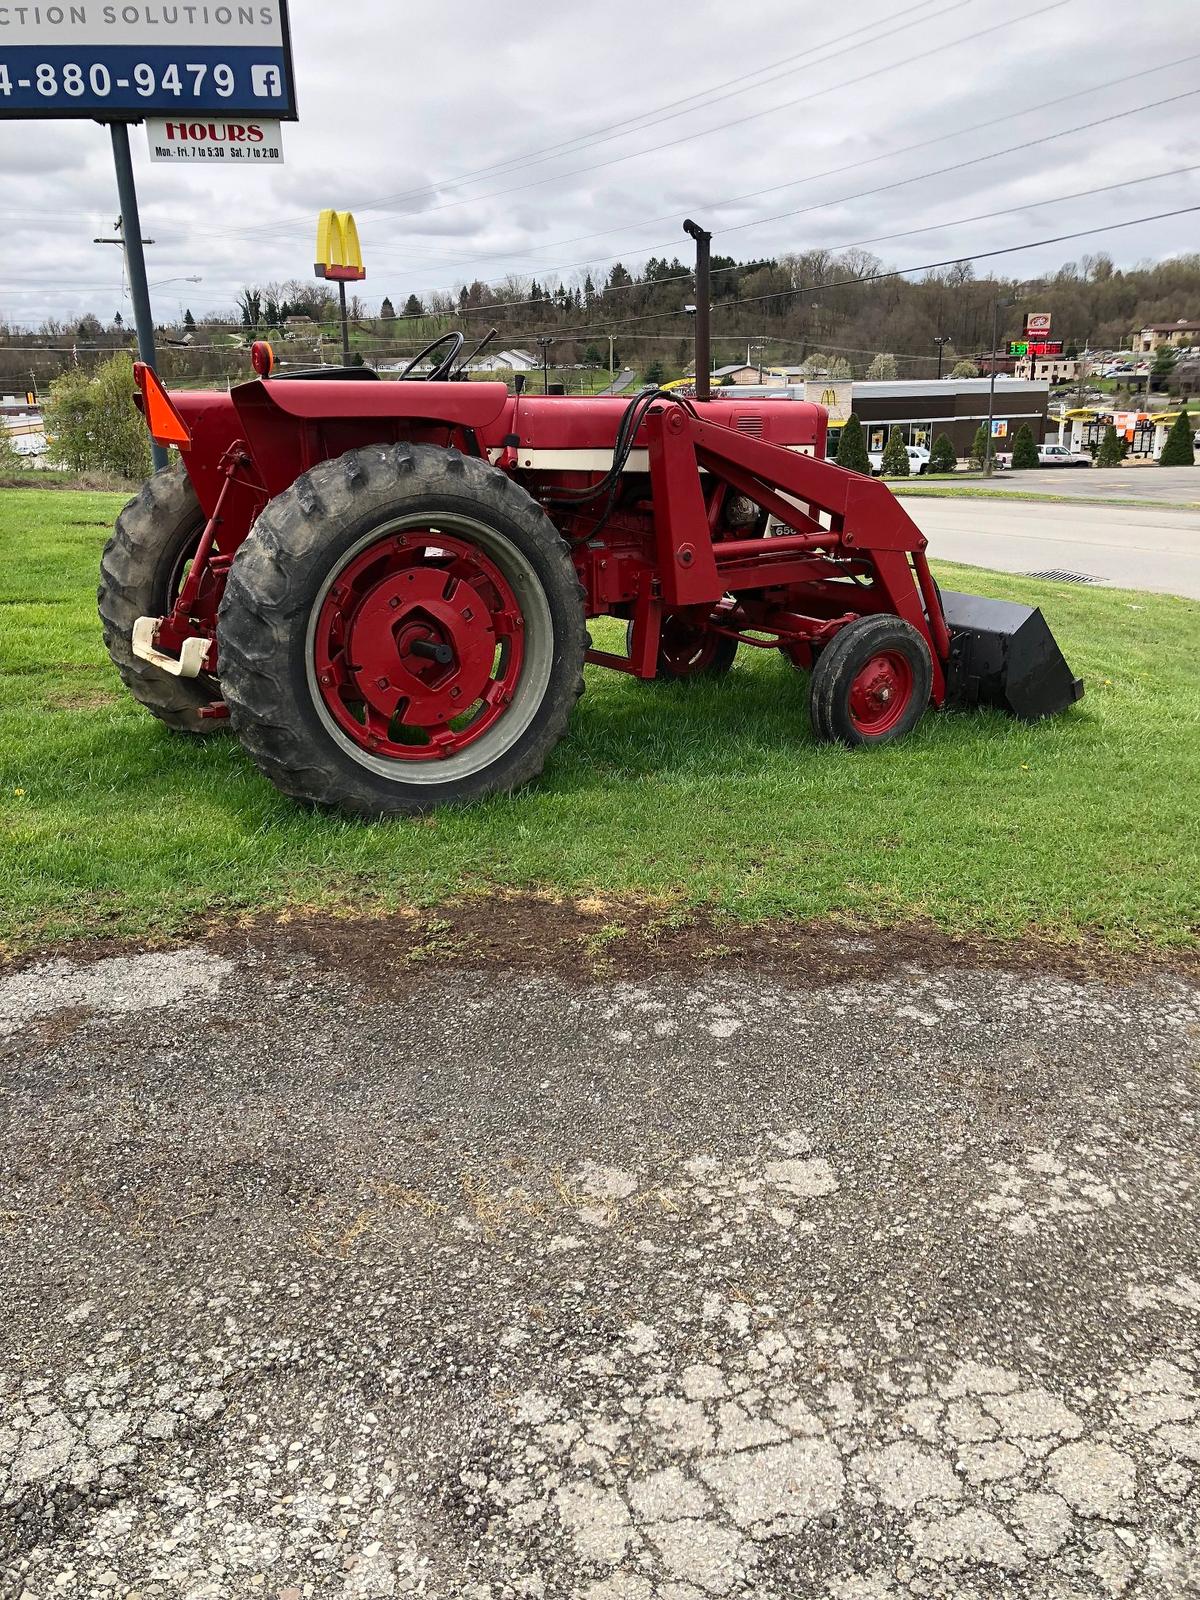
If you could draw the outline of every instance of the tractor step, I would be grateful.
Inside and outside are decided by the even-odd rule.
[[[174,677],[197,678],[204,669],[210,641],[196,636],[185,640],[179,658],[173,657],[158,649],[154,641],[155,633],[163,618],[144,616],[134,622],[131,642],[132,654]]]
[[[1012,602],[990,599],[963,593],[945,592],[942,596],[945,619],[952,640],[947,675],[947,701],[964,707],[978,704],[994,706],[1022,720],[1032,721],[1061,712],[1084,696],[1083,681],[1074,676],[1039,609]]]

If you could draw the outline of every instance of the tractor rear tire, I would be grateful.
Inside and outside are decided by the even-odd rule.
[[[810,682],[810,709],[813,731],[820,740],[851,746],[874,745],[902,738],[913,729],[929,705],[932,688],[932,661],[926,641],[915,627],[893,614],[861,617],[841,628],[815,661]]]
[[[587,639],[581,586],[567,546],[538,504],[501,470],[456,450],[400,443],[354,450],[311,469],[265,507],[234,559],[218,616],[221,683],[235,732],[253,761],[278,789],[295,799],[369,819],[418,813],[510,791],[538,776],[564,731],[582,688]]]
[[[200,709],[219,698],[220,692],[211,678],[182,679],[171,676],[132,654],[133,625],[140,616],[163,616],[171,609],[206,520],[184,466],[179,464],[153,476],[119,513],[113,534],[103,551],[97,596],[105,646],[120,676],[135,699],[174,732],[206,736],[225,729],[224,720],[200,717]]]

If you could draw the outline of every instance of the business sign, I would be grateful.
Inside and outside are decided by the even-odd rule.
[[[281,124],[276,118],[251,121],[181,118],[168,120],[155,118],[146,120],[150,159],[155,162],[165,162],[247,166],[283,163]]]
[[[828,414],[828,424],[835,426],[841,426],[848,420],[852,407],[852,383],[848,381],[836,381],[828,379],[804,380],[804,396],[806,402],[818,404],[825,408]]]
[[[351,212],[326,209],[319,212],[314,273],[319,278],[335,281],[362,281],[366,276],[355,219]]]
[[[993,438],[1006,438],[1008,431],[1008,421],[997,419],[992,421],[991,430],[991,434]]]
[[[168,0],[139,0],[138,4],[65,2],[60,4],[0,4],[0,117],[128,120],[214,113],[225,119],[269,118],[295,120],[296,112],[286,0],[257,0],[253,3],[172,3]]]
[[[1024,333],[1028,339],[1044,339],[1048,337],[1051,329],[1052,315],[1048,313],[1034,313],[1030,312],[1025,314],[1024,325]]]
[[[1037,341],[1021,340],[1009,342],[1009,355],[1017,357],[1025,357],[1032,355],[1039,358],[1046,357],[1061,357],[1063,353],[1063,342],[1059,340],[1045,340]]]

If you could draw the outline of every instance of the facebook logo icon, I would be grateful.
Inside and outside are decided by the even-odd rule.
[[[282,94],[282,77],[280,68],[274,65],[251,65],[252,91],[256,98],[279,98]]]

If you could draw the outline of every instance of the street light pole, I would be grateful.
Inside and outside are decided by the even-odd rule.
[[[539,336],[536,341],[542,352],[543,362],[543,393],[548,395],[548,353],[553,340],[547,336]]]
[[[711,234],[689,218],[683,224],[685,232],[696,241],[696,260],[695,395],[697,400],[706,401],[710,398],[711,349],[710,340],[710,252]]]
[[[941,381],[943,368],[944,346],[948,343],[952,342],[949,336],[943,336],[939,335],[934,337],[933,341],[938,348],[938,356],[937,379]]]
[[[985,448],[984,476],[992,476],[994,403],[998,336],[998,313],[1000,308],[1011,306],[1014,302],[1010,299],[1003,299],[996,297],[993,302],[992,332],[991,341],[991,357],[989,367],[988,427]]]

